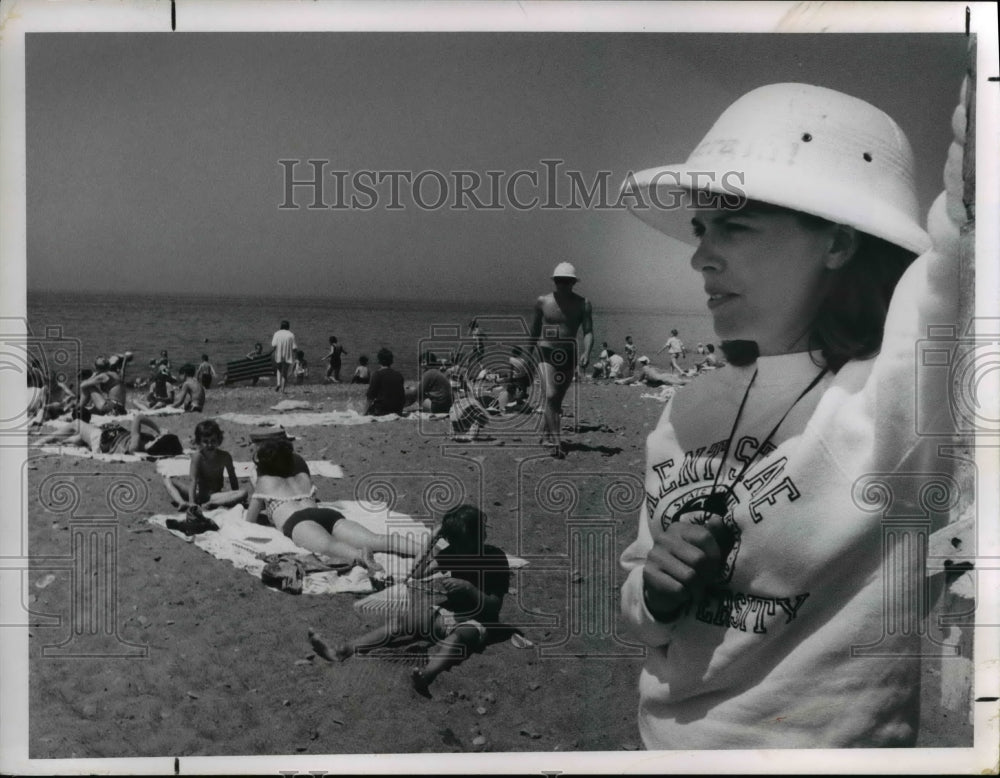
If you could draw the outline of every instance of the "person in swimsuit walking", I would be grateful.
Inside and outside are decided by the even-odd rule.
[[[553,271],[554,292],[539,297],[536,301],[530,335],[533,344],[537,345],[540,377],[545,394],[543,441],[551,445],[553,456],[561,459],[565,456],[560,440],[562,403],[574,375],[576,366],[576,341],[578,330],[583,330],[583,347],[578,363],[581,368],[587,368],[593,343],[592,307],[589,301],[572,290],[578,279],[573,264],[562,262]]]

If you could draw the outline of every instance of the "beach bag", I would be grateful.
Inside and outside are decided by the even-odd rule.
[[[156,457],[166,457],[177,456],[183,453],[183,447],[177,435],[170,433],[164,433],[152,440],[144,449],[148,455]]]
[[[305,572],[304,567],[301,562],[293,558],[284,557],[267,563],[261,573],[261,580],[267,586],[292,594],[302,594]]]
[[[209,531],[218,531],[219,527],[213,520],[205,516],[198,507],[194,506],[188,509],[184,520],[180,521],[173,519],[166,519],[166,525],[167,529],[183,532],[185,536],[189,537]]]

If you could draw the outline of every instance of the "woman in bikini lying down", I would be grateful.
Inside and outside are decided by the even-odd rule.
[[[373,558],[373,552],[386,552],[414,556],[422,553],[424,549],[417,539],[395,534],[376,534],[333,509],[318,507],[317,492],[305,460],[295,453],[289,438],[277,438],[259,441],[254,458],[258,476],[254,492],[251,496],[246,518],[249,522],[258,523],[263,512],[270,522],[297,545],[312,551],[366,568],[371,573],[381,572],[382,568]]]

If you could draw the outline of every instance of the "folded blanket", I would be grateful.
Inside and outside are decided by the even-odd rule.
[[[158,473],[163,476],[184,477],[189,475],[190,463],[190,457],[174,457],[159,460],[156,465]],[[323,460],[307,461],[311,474],[332,478],[343,478],[344,474],[342,469],[339,465]],[[234,463],[237,477],[241,479],[255,479],[256,469],[253,462],[242,461]]]
[[[370,416],[361,414],[354,410],[315,412],[293,412],[266,414],[222,413],[217,419],[250,426],[278,426],[289,427],[323,425],[353,425],[393,421],[403,419],[449,419],[448,414],[435,414],[420,412],[414,412],[403,415],[393,414],[382,416]]]
[[[202,512],[219,526],[219,530],[193,536],[191,542],[219,559],[224,559],[259,579],[265,563],[257,554],[309,553],[271,526],[251,524],[244,519],[244,510],[241,505],[226,509],[207,510]],[[383,506],[346,500],[320,503],[322,507],[332,508],[375,533],[395,532],[423,539],[430,534],[430,528],[404,514],[387,511]],[[372,593],[373,588],[364,568],[356,567],[344,576],[332,571],[307,573],[304,580],[303,594],[359,593]],[[380,553],[374,557],[385,569],[387,574],[398,580],[405,578],[414,563],[412,558]],[[153,515],[148,521],[166,529],[166,520],[184,518],[181,514]],[[528,564],[524,559],[508,556],[512,568]],[[168,530],[176,536],[187,539],[183,532]]]

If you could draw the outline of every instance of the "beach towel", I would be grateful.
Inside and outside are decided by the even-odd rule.
[[[190,541],[217,558],[225,560],[259,579],[266,562],[259,556],[285,553],[311,555],[309,551],[298,546],[282,533],[271,526],[247,523],[244,518],[244,509],[241,505],[226,509],[203,510],[203,514],[219,525],[219,532],[212,531],[193,536]],[[332,508],[376,533],[412,533],[417,537],[427,536],[430,531],[426,526],[403,514],[376,509],[372,504],[352,501],[320,502],[321,507]],[[308,573],[304,579],[302,594],[369,593],[374,591],[367,573],[363,568],[355,567],[343,576],[334,571]],[[374,557],[385,569],[387,574],[396,577],[405,577],[413,563],[411,558],[379,553]],[[183,514],[153,515],[149,521],[165,529],[167,519],[183,519]],[[181,531],[166,530],[179,537],[188,540]]]
[[[185,477],[189,475],[190,463],[190,457],[175,457],[159,460],[156,465],[159,475],[174,477]],[[323,460],[307,461],[311,474],[332,478],[344,478],[344,473],[340,466],[331,462]],[[241,479],[255,479],[256,469],[252,461],[233,462],[237,477]]]
[[[311,403],[307,401],[297,400],[282,400],[275,405],[271,406],[271,410],[282,412],[293,410],[299,410],[308,409],[312,407]]]
[[[186,412],[182,407],[166,406],[159,408],[144,408],[134,404],[134,410],[130,411],[124,416],[117,417],[119,420],[125,418],[133,418],[137,412],[144,416],[161,416],[183,414]]]
[[[311,552],[298,546],[274,527],[245,522],[243,506],[224,509],[204,510],[203,514],[219,525],[219,530],[207,532],[187,538],[183,532],[165,529],[167,519],[183,519],[183,514],[154,515],[147,520],[174,535],[193,543],[217,558],[225,560],[259,579],[266,563],[261,555],[292,554],[315,556]],[[321,507],[332,508],[375,533],[411,534],[417,538],[424,538],[431,533],[427,526],[402,513],[388,511],[381,505],[346,500],[320,503]],[[368,594],[374,591],[367,573],[363,568],[355,567],[345,574],[329,571],[306,573],[301,594],[320,594],[349,593]],[[413,558],[377,553],[374,559],[384,567],[387,574],[398,580],[405,578],[414,563]],[[527,565],[525,560],[509,556],[512,568]]]
[[[64,455],[109,462],[136,462],[147,461],[152,458],[144,454],[106,453],[94,453],[89,448],[82,446],[71,446],[47,445],[36,449],[43,455]]]
[[[146,417],[184,414],[186,412],[181,408],[176,408],[172,406],[168,406],[157,409],[149,409],[135,408],[122,415],[114,415],[92,414],[89,421],[91,425],[102,427],[111,424],[130,425],[137,415],[140,414]],[[54,421],[45,423],[72,421],[72,416],[66,415]]]
[[[118,424],[124,426],[130,425],[138,413],[144,416],[160,416],[182,414],[186,412],[182,409],[170,406],[153,410],[135,409],[121,415],[112,415],[92,414],[89,421],[90,425],[102,427],[112,424]],[[55,419],[50,419],[43,422],[42,426],[56,426],[62,423],[73,421],[73,417],[69,414],[65,414]]]
[[[411,420],[425,419],[436,420],[449,418],[448,414],[434,414],[422,412],[414,412],[403,415],[393,414],[382,416],[370,416],[361,414],[354,410],[315,412],[291,412],[268,414],[225,413],[219,415],[217,419],[250,426],[279,426],[288,427],[326,425],[352,425],[394,421],[402,419]]]

